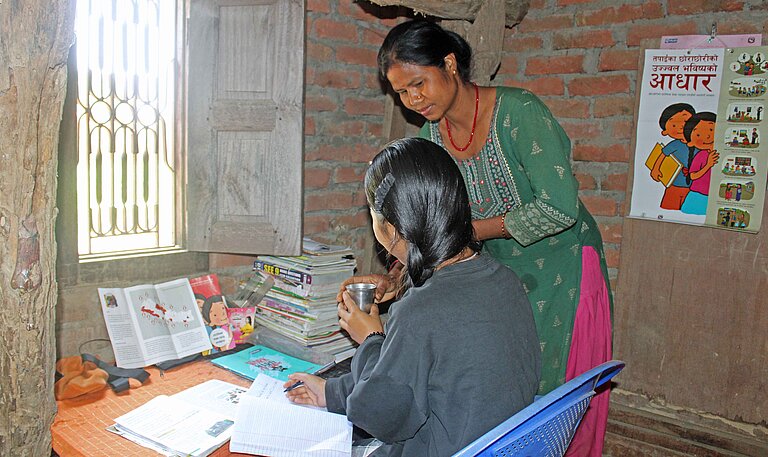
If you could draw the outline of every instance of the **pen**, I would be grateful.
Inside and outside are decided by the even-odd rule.
[[[303,385],[304,385],[303,381],[298,381],[296,382],[284,390],[284,392],[288,392],[293,390]]]
[[[335,361],[331,361],[313,372],[314,375],[318,375],[323,373],[327,371],[335,365]],[[293,384],[284,390],[284,392],[288,392],[304,384],[303,381],[298,381]]]

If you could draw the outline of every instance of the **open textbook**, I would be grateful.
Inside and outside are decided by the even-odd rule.
[[[258,455],[294,457],[347,457],[351,456],[352,434],[353,428],[346,416],[329,412],[322,408],[302,406],[293,403],[284,396],[283,382],[260,373],[256,378],[246,394],[242,396],[236,417],[230,444],[230,451]]]
[[[171,396],[160,395],[137,408],[115,419],[115,424],[107,429],[136,443],[166,455],[201,457],[208,455],[231,439],[229,451],[268,456],[295,457],[347,457],[351,456],[352,426],[345,416],[328,412],[323,408],[302,406],[291,403],[285,396],[282,381],[260,373],[248,390],[220,380],[210,380]]]
[[[177,359],[211,349],[211,345],[202,316],[196,302],[188,279],[184,278],[155,285],[141,285],[125,288],[98,288],[104,317],[114,353],[117,366],[124,368],[137,368],[169,360]]]
[[[128,413],[115,419],[115,424],[107,429],[136,443],[166,455],[178,455],[198,457],[206,456],[227,442],[231,436],[238,405],[246,389],[220,380],[210,380],[171,396],[160,395]]]

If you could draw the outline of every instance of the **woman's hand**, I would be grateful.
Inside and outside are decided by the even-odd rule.
[[[287,388],[299,381],[303,382],[303,385],[286,392],[286,397],[291,401],[298,404],[302,404],[320,407],[326,407],[325,388],[326,380],[317,376],[305,373],[295,373],[288,376],[290,381],[285,382],[283,386]]]
[[[370,274],[368,275],[354,276],[344,281],[341,285],[336,297],[337,302],[340,303],[343,301],[342,295],[345,291],[345,285],[357,283],[370,283],[376,285],[375,298],[376,303],[387,301],[395,297],[395,293],[394,288],[396,283],[390,275],[376,274]]]
[[[346,290],[343,294],[343,301],[338,304],[338,312],[340,325],[350,336],[354,340],[359,344],[363,342],[367,336],[374,332],[383,332],[383,325],[379,316],[379,310],[377,304],[373,304],[369,313],[360,310]]]

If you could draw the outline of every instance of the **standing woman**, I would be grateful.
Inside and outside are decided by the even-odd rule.
[[[514,271],[522,280],[533,310],[542,350],[542,376],[538,394],[544,394],[579,374],[611,358],[611,298],[601,236],[594,220],[578,197],[578,183],[572,174],[570,162],[571,145],[568,137],[546,106],[534,95],[522,89],[509,87],[481,87],[470,81],[471,48],[462,37],[426,20],[413,20],[394,27],[385,38],[378,55],[379,69],[407,108],[419,113],[428,120],[419,134],[446,148],[459,167],[466,183],[476,237],[484,242],[484,251]],[[569,450],[570,455],[601,456],[608,409],[608,391],[595,398]]]

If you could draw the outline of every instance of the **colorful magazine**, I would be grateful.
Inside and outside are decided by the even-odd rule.
[[[282,381],[287,381],[289,374],[300,372],[313,373],[324,366],[293,357],[265,346],[256,345],[234,353],[216,358],[211,360],[214,364],[233,372],[248,379],[253,380],[261,373]]]

